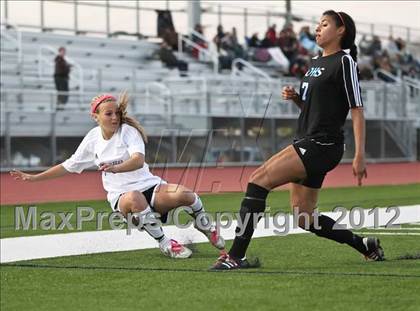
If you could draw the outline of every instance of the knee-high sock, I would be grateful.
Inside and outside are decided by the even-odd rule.
[[[161,225],[158,224],[158,220],[151,209],[149,205],[147,208],[139,213],[136,214],[139,219],[140,223],[144,226],[141,227],[160,244],[165,244],[169,242],[170,241],[165,235],[161,226]]]
[[[318,224],[320,228],[316,229],[312,223],[310,227],[309,231],[317,235],[318,236],[333,240],[339,243],[343,243],[347,244],[362,253],[366,253],[366,248],[363,243],[362,237],[361,237],[346,229],[342,230],[332,229],[336,222],[330,217],[321,214],[318,218]]]
[[[204,207],[200,198],[196,193],[195,195],[195,199],[194,203],[190,206],[192,213],[188,212],[195,220],[196,218],[196,225],[200,228],[198,229],[210,230],[214,230],[214,226],[210,223],[210,220],[205,211]]]
[[[240,211],[240,217],[241,225],[238,219],[238,226],[236,229],[236,235],[232,246],[229,252],[229,255],[235,258],[244,258],[251,239],[254,232],[254,222],[256,223],[262,217],[257,215],[264,212],[266,207],[266,200],[269,190],[253,183],[248,183],[247,189],[245,197],[242,201]],[[242,230],[242,234],[238,235]]]

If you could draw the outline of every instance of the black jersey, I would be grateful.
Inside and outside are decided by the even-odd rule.
[[[312,59],[308,70],[302,80],[300,87],[300,98],[303,102],[303,106],[298,121],[298,138],[324,138],[324,141],[328,141],[342,143],[344,138],[342,129],[346,119],[349,109],[363,106],[358,78],[358,72],[357,65],[354,61],[351,56],[343,51],[323,57],[316,57]]]

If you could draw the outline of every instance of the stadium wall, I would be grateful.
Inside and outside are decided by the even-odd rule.
[[[94,171],[88,171],[81,174],[70,174],[58,179],[32,183],[14,181],[8,173],[1,173],[0,182],[1,197],[0,205],[10,205],[49,202],[71,201],[102,200],[106,198],[101,182],[100,172]],[[256,167],[252,166],[236,167],[213,167],[184,169],[180,168],[157,168],[152,170],[154,174],[158,175],[171,183],[181,183],[201,194],[207,193],[238,192],[244,191],[249,177]],[[368,177],[365,181],[364,185],[386,185],[399,184],[420,183],[420,162],[412,162],[408,163],[380,163],[368,165]],[[341,164],[328,175],[324,183],[324,187],[337,187],[356,186],[356,181],[352,174],[351,164]],[[281,188],[287,189],[287,186]]]

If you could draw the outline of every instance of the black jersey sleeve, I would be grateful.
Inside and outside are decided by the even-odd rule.
[[[343,89],[347,103],[350,108],[354,108],[363,107],[363,104],[361,94],[361,90],[358,77],[358,69],[356,64],[353,59],[350,55],[343,55],[341,59],[342,70],[339,71],[341,76],[342,77],[338,77],[339,83],[343,85]]]

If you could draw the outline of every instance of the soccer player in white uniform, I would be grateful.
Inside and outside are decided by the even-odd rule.
[[[196,219],[195,227],[207,236],[213,246],[223,251],[225,242],[214,226],[210,224],[199,196],[192,191],[181,185],[167,183],[159,177],[152,174],[145,160],[145,143],[147,139],[144,130],[136,120],[128,116],[126,112],[128,101],[128,94],[123,94],[117,103],[116,98],[109,94],[103,94],[94,98],[91,103],[91,114],[98,126],[89,131],[73,155],[64,162],[38,174],[28,174],[14,169],[11,174],[16,180],[37,181],[60,177],[69,173],[80,173],[85,169],[96,165],[102,172],[102,178],[103,186],[107,193],[107,199],[113,210],[121,212],[125,217],[135,214],[132,219],[134,223],[140,223],[143,229],[159,243],[160,249],[164,255],[174,258],[187,258],[191,256],[191,250],[174,240],[167,238],[156,219],[156,213],[160,213],[162,222],[166,221],[168,212],[175,208],[183,206],[190,207],[190,214]]]

